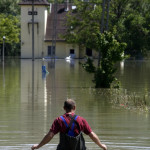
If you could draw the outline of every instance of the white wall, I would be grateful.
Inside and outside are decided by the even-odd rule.
[[[75,46],[71,44],[67,44],[66,42],[58,42],[56,43],[56,47],[55,56],[58,58],[64,58],[70,55],[70,49],[74,49],[75,51],[75,55],[76,57],[74,58],[79,58],[79,49],[77,45]],[[46,42],[45,44],[44,53],[45,55],[43,56],[47,56],[48,46],[51,46],[52,44],[52,42]]]
[[[28,15],[28,11],[30,11],[32,10],[32,6],[28,5],[22,5],[21,8],[21,58],[32,58],[32,23],[31,25],[32,19],[32,15]],[[38,14],[34,16],[34,22],[35,20],[34,29],[34,43],[35,41],[34,48],[35,46],[34,52],[35,58],[41,58],[42,56],[42,52],[44,48],[44,38],[46,30],[47,18],[47,7],[45,6],[36,6],[36,4],[34,10],[37,11]],[[31,23],[28,25],[29,21]],[[39,24],[36,24],[37,23]]]

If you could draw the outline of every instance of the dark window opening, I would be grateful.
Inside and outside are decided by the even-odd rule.
[[[92,56],[92,49],[88,48],[86,48],[86,55],[88,56]]]
[[[57,13],[60,14],[64,12],[65,12],[65,8],[62,8],[58,10]]]
[[[75,58],[75,50],[74,49],[70,49],[70,54],[71,58]]]
[[[55,47],[54,46],[52,47],[53,46],[48,46],[48,56],[54,56],[55,54]]]
[[[74,49],[70,49],[70,54],[74,54],[75,53]]]

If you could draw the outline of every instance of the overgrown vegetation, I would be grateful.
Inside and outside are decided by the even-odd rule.
[[[113,105],[114,107],[118,108],[122,108],[130,110],[137,110],[145,112],[149,112],[150,110],[150,100],[149,102],[150,97],[150,93],[146,92],[141,94],[142,93],[128,92],[127,90],[119,89],[120,90],[116,89],[110,92],[111,94],[110,101]]]
[[[104,89],[102,88],[98,89],[90,88],[90,94],[92,91],[92,95],[98,95],[107,101],[108,104],[111,104],[111,106],[117,109],[123,109],[131,111],[149,113],[150,111],[150,100],[149,102],[150,96],[150,92],[147,91],[143,92],[132,92],[128,91],[125,89],[118,89],[110,88]]]

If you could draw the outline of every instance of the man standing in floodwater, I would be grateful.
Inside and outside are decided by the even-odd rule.
[[[54,120],[54,121],[49,131],[45,136],[40,143],[31,147],[32,150],[37,149],[41,147],[51,141],[52,138],[58,133],[60,133],[60,141],[58,145],[56,150],[86,150],[85,143],[82,133],[83,132],[91,138],[98,146],[104,150],[108,150],[107,149],[106,145],[101,143],[99,138],[98,137],[92,130],[88,123],[83,117],[75,115],[76,105],[74,100],[70,99],[69,99],[64,102],[64,109],[66,113],[63,115]]]

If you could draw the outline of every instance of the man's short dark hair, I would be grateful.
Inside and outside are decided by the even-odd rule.
[[[67,112],[72,110],[74,107],[75,105],[76,107],[76,104],[74,100],[70,99],[69,99],[65,101],[64,104],[64,108]]]

